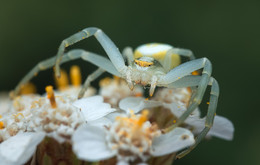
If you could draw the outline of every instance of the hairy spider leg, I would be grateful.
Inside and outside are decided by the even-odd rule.
[[[134,53],[132,48],[131,47],[127,47],[123,49],[122,54],[125,59],[126,59],[128,66],[131,66],[133,61],[134,61]]]
[[[184,153],[179,156],[182,157],[184,156],[188,153],[204,138],[211,127],[214,119],[219,92],[219,88],[218,84],[216,80],[210,77],[212,72],[212,66],[210,62],[207,58],[203,58],[191,61],[190,61],[180,65],[173,69],[163,77],[160,79],[159,83],[169,84],[168,87],[176,87],[177,85],[181,86],[181,82],[185,82],[184,81],[180,79],[183,79],[187,81],[188,79],[190,81],[183,84],[187,85],[186,87],[191,86],[189,85],[195,86],[197,82],[198,87],[187,109],[179,118],[175,124],[166,129],[166,131],[169,131],[175,128],[179,125],[183,123],[187,118],[196,108],[200,104],[206,90],[207,86],[212,84],[210,100],[210,105],[208,109],[206,122],[205,123],[205,127],[199,135],[197,136],[195,144],[190,148],[183,152]],[[202,76],[200,76],[200,81],[197,77],[199,76],[188,76],[190,73],[203,67]],[[195,81],[196,82],[191,82],[191,81]],[[191,84],[188,83],[190,82]]]
[[[165,75],[162,79],[167,82],[173,82],[196,70],[203,68],[201,79],[198,85],[198,87],[194,97],[192,101],[191,99],[191,103],[186,111],[182,115],[178,120],[175,125],[177,126],[185,121],[186,119],[195,109],[200,104],[204,94],[209,82],[212,70],[212,66],[210,62],[207,58],[203,58],[199,59],[187,62],[175,68]]]
[[[192,51],[188,49],[178,48],[173,48],[169,50],[168,50],[166,55],[169,54],[176,54],[186,57],[190,58],[188,59],[190,60],[194,60],[195,58],[195,57]]]
[[[79,49],[74,49],[64,54],[64,56],[60,62],[60,63],[64,63],[69,61],[81,58],[84,60],[89,62],[110,73],[117,76],[120,76],[120,74],[116,69],[109,59],[106,58],[91,52],[89,52]],[[55,64],[56,56],[52,57],[39,63],[29,72],[25,75],[23,79],[19,82],[14,91],[14,96],[17,96],[20,90],[21,86],[25,84],[29,81],[36,75],[37,75],[39,71],[45,70],[49,68],[52,68]]]
[[[177,158],[181,158],[188,154],[190,152],[202,141],[209,131],[212,126],[214,121],[214,117],[216,112],[218,99],[219,93],[219,86],[217,81],[212,77],[210,79],[209,85],[211,85],[210,99],[209,102],[208,111],[206,116],[205,125],[204,129],[202,130],[196,138],[195,140],[195,144],[192,145],[192,146],[178,154],[176,157]]]
[[[78,95],[78,99],[82,98],[84,96],[85,92],[89,86],[91,82],[95,80],[96,79],[106,71],[100,68],[99,68],[96,70],[86,78],[86,79],[83,86],[80,91]]]
[[[96,36],[95,37],[101,45],[107,54],[109,58],[117,70],[117,71],[121,73],[127,68],[124,61],[123,57],[116,46],[110,38],[101,30],[97,28],[93,27],[88,27],[90,28],[86,28],[79,32],[63,40],[60,45],[58,51],[55,66],[55,74],[58,78],[60,75],[60,67],[59,65],[62,59],[63,53],[64,55],[65,48],[75,43],[92,36]]]

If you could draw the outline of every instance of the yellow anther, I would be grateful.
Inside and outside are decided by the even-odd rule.
[[[47,86],[45,90],[46,90],[47,94],[47,97],[50,101],[50,105],[51,103],[52,108],[56,108],[57,106],[55,99],[53,88],[52,86]]]
[[[138,60],[134,60],[136,64],[142,67],[148,67],[154,64],[153,62],[150,62]]]
[[[62,70],[61,71],[60,77],[56,77],[55,75],[55,80],[56,86],[59,90],[63,90],[67,88],[69,85],[68,75],[67,75],[66,71]]]
[[[99,84],[101,87],[109,85],[111,82],[112,81],[111,78],[107,77],[105,78],[101,80],[100,80]]]
[[[20,90],[20,94],[24,95],[27,94],[31,94],[36,93],[36,88],[34,84],[32,83],[27,83],[23,85],[22,86]]]
[[[174,125],[177,121],[175,120],[173,120]]]
[[[148,120],[148,116],[149,112],[148,110],[143,110],[141,115],[137,123],[139,125],[137,126],[142,126],[144,122],[146,122]]]
[[[121,118],[122,117],[118,116],[114,119],[116,120],[120,120]]]
[[[70,69],[70,76],[71,82],[73,86],[80,86],[82,82],[81,73],[79,66],[74,65],[74,67],[73,65]]]
[[[0,116],[0,120],[2,118],[1,114]]]
[[[150,98],[145,98],[146,101],[150,100],[148,99]]]
[[[195,75],[199,75],[201,74],[197,71],[194,71],[190,74]]]
[[[139,92],[135,94],[135,97],[142,97],[144,95],[140,92]]]
[[[117,84],[121,83],[120,82],[120,77],[116,76],[113,76],[114,79]]]
[[[211,102],[207,102],[208,106],[210,103]]]
[[[181,77],[178,77],[179,80]]]
[[[3,122],[1,120],[0,122],[0,129],[4,129],[5,127]]]

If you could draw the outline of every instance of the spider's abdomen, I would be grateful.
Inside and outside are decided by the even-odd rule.
[[[167,54],[167,51],[173,48],[171,45],[158,43],[152,43],[148,44],[145,44],[140,46],[135,50],[134,55],[134,59],[138,59],[142,57],[149,57],[153,58],[159,62],[163,67],[166,71],[168,71],[179,65],[181,63],[181,59],[179,55],[177,54]]]

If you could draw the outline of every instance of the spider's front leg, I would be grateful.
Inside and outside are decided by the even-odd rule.
[[[90,27],[90,28],[83,29],[83,30],[73,35],[62,41],[62,42],[59,47],[56,60],[55,67],[55,74],[58,78],[60,75],[60,66],[59,66],[66,47],[67,47],[74,44],[75,43],[92,36],[96,36],[95,37],[99,42],[102,46],[109,57],[109,58],[117,70],[117,71],[121,73],[126,70],[126,68],[124,60],[121,54],[116,46],[111,40],[103,31],[99,29],[94,27]]]
[[[200,104],[203,97],[206,89],[208,85],[212,85],[211,92],[210,100],[210,104],[208,108],[207,116],[205,124],[205,128],[202,131],[197,137],[194,145],[177,156],[179,158],[184,156],[192,150],[206,135],[210,129],[212,125],[217,105],[217,102],[219,93],[219,89],[217,81],[213,78],[210,78],[212,70],[211,62],[206,58],[202,58],[188,62],[187,62],[173,69],[163,77],[161,78],[160,83],[168,83],[167,87],[179,87],[198,86],[197,90],[189,106],[186,111],[182,114],[175,124],[167,129],[166,131],[173,129],[184,122],[187,118],[198,106]],[[203,68],[202,76],[189,76],[190,73],[197,70]]]

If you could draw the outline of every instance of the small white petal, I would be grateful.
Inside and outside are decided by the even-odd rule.
[[[129,165],[129,163],[124,161],[119,161],[119,163],[118,161],[116,165]]]
[[[227,118],[220,116],[215,116],[212,128],[210,130],[207,135],[208,136],[213,136],[227,140],[232,140],[233,138],[234,131],[234,127],[231,121],[230,122]],[[194,127],[193,133],[195,134],[199,134],[204,128],[205,126],[205,117],[203,118],[194,117],[190,117],[186,120],[189,121],[185,123],[187,123]]]
[[[121,111],[116,111],[111,113],[106,116],[106,118],[110,120],[112,122],[114,122],[117,116],[121,116],[121,115],[125,114],[125,111],[123,111],[119,110]]]
[[[126,97],[128,98],[122,99],[119,103],[119,108],[127,112],[129,112],[129,110],[133,110],[135,114],[136,113],[137,113],[142,110],[146,108],[151,108],[161,106],[162,104],[161,102],[149,100],[145,100],[144,98],[140,97]]]
[[[76,154],[78,158],[87,161],[93,161],[91,162],[103,160],[113,157],[115,155],[115,151],[110,150],[107,145],[105,139],[106,135],[105,130],[99,127],[91,126],[92,125],[82,124],[76,131],[73,135],[72,139],[73,145],[73,150],[75,154]]]
[[[45,136],[45,133],[39,132],[41,133],[35,133],[25,132],[27,133],[22,133],[18,134],[15,136],[11,137],[5,141],[0,144],[0,158],[1,164],[15,165],[24,164],[30,159],[35,151],[38,144],[42,141]]]
[[[111,105],[103,102],[103,97],[101,96],[92,96],[94,97],[89,97],[78,100],[73,103],[74,106],[81,109],[81,113],[82,113],[86,121],[92,121],[100,118],[103,117],[108,114],[115,111],[115,109],[110,107],[112,106]]]
[[[153,150],[151,154],[154,156],[160,156],[172,153],[180,150],[192,145],[195,142],[193,134],[188,130],[183,128],[178,127],[169,132],[160,136],[154,138],[153,141],[153,145],[152,143]]]
[[[220,116],[215,116],[214,123],[213,122],[213,127],[212,127],[207,135],[214,136],[227,140],[232,140],[233,138],[234,131],[234,127],[231,121],[224,117]]]
[[[55,131],[56,132],[51,132],[47,134],[47,136],[55,139],[55,140],[61,144],[65,142],[66,140],[66,139],[62,137]]]
[[[103,128],[104,126],[108,126],[107,127],[111,125],[112,123],[113,122],[109,119],[105,117],[103,117],[96,120],[90,121],[87,123],[90,124],[90,125],[99,127]]]

